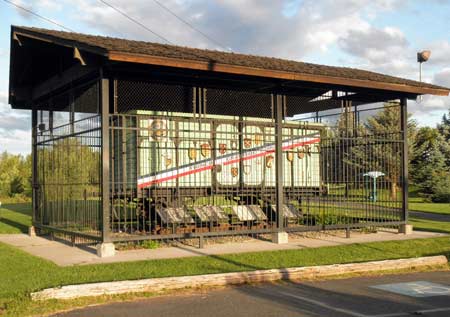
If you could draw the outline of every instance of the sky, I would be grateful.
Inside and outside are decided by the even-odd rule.
[[[214,40],[209,40],[187,26],[163,9],[153,0],[107,0],[112,4],[172,42],[181,45],[201,48],[218,49],[229,48],[236,52],[277,57],[320,64],[360,68],[411,79],[417,80],[419,67],[416,61],[416,52],[427,49],[432,51],[430,60],[423,65],[423,81],[450,87],[450,0],[429,0],[425,1],[403,0],[158,0]],[[159,38],[125,18],[99,0],[10,0],[17,4],[55,21],[77,32],[156,42],[163,42]],[[8,103],[9,53],[10,25],[22,25],[56,29],[60,28],[16,8],[4,1],[0,0],[0,152],[6,151],[17,154],[28,154],[31,150],[30,111],[12,110]],[[421,102],[409,101],[409,110],[420,126],[435,126],[450,107],[450,97],[425,96]]]

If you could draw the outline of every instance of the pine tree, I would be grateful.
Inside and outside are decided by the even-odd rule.
[[[438,129],[439,131],[443,136],[447,142],[450,142],[450,108],[447,116],[447,114],[444,114],[442,120],[441,124],[438,125]]]
[[[411,176],[417,186],[420,188],[421,192],[429,195],[433,194],[433,187],[437,176],[438,177],[448,170],[446,155],[450,150],[449,145],[444,138],[442,134],[440,134],[438,129],[427,127],[423,127],[418,131],[415,146],[412,163]]]

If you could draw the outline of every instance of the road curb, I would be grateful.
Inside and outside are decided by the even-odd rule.
[[[131,280],[71,285],[54,288],[45,289],[31,294],[32,300],[62,299],[70,299],[82,297],[120,294],[138,292],[159,292],[167,290],[172,290],[210,286],[218,286],[235,285],[249,283],[266,282],[280,280],[300,280],[304,278],[319,278],[345,274],[360,273],[364,273],[393,270],[410,269],[423,267],[444,265],[448,263],[446,256],[431,256],[416,258],[391,260],[375,261],[359,263],[340,264],[317,266],[275,269],[243,272],[174,277],[144,279],[140,280]]]

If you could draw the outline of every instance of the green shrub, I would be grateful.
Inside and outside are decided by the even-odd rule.
[[[17,194],[22,194],[24,191],[23,179],[19,176],[16,176],[11,180],[10,185],[10,189],[9,193],[11,197],[13,197]]]
[[[435,176],[434,179],[433,192],[431,196],[431,200],[436,203],[450,203],[450,173],[446,172],[448,173],[439,173],[441,174]]]
[[[160,247],[160,243],[158,241],[152,240],[145,240],[141,242],[141,247],[145,249],[156,249]]]

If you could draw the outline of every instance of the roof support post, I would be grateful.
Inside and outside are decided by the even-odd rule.
[[[408,218],[408,180],[409,176],[408,169],[408,125],[407,102],[407,98],[401,98],[401,109],[400,113],[402,137],[402,162],[401,166],[402,170],[402,219],[407,224]]]
[[[37,220],[38,210],[39,203],[38,202],[39,197],[38,192],[39,188],[38,186],[37,169],[38,165],[37,158],[37,113],[35,106],[33,106],[32,113],[32,146],[31,150],[32,156],[32,227]]]
[[[102,162],[102,224],[102,242],[110,242],[110,144],[109,121],[109,111],[110,107],[109,96],[109,79],[105,78],[100,78],[100,92],[101,114],[101,138],[102,150],[101,154]]]
[[[274,113],[275,123],[275,153],[276,175],[276,205],[277,217],[276,221],[277,225],[277,231],[279,232],[283,231],[283,200],[284,196],[283,185],[283,161],[282,144],[283,140],[282,136],[284,113],[284,101],[285,99],[283,95],[276,94],[272,96],[273,102]]]

